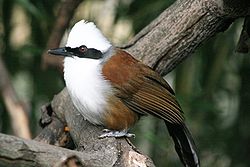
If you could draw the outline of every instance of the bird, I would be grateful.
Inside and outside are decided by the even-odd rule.
[[[198,167],[200,164],[196,145],[190,132],[185,124],[183,112],[176,98],[173,90],[165,80],[155,71],[151,68],[135,58],[126,51],[112,45],[110,41],[106,38],[93,22],[89,22],[84,20],[80,20],[72,28],[68,36],[67,42],[65,46],[48,50],[49,55],[64,56],[64,78],[67,89],[74,105],[84,118],[92,124],[104,126],[105,128],[99,138],[112,137],[131,137],[135,135],[128,132],[131,127],[143,116],[152,115],[165,121],[168,131],[174,142],[176,151],[182,164],[186,167]]]

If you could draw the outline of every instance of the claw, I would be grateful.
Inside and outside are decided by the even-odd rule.
[[[135,137],[135,134],[128,133],[127,130],[118,131],[106,129],[103,129],[103,134],[100,135],[99,138],[112,137],[118,138],[121,137],[126,137],[130,138],[131,137]]]
[[[112,131],[108,129],[103,129],[102,131],[103,133],[110,132]]]

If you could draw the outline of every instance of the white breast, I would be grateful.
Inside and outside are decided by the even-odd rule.
[[[86,119],[90,122],[94,124],[103,125],[103,120],[102,120],[105,108],[107,105],[107,99],[110,94],[112,89],[110,83],[102,77],[101,72],[100,60],[87,59],[75,57],[76,58],[66,57],[64,61],[64,77],[66,84],[68,90],[74,105],[84,117]]]

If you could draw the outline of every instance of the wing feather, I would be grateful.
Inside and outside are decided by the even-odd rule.
[[[141,63],[135,59],[125,51],[117,50],[115,55],[112,56],[106,63],[103,68],[103,73],[107,80],[110,80],[113,86],[116,90],[116,95],[127,107],[133,111],[143,115],[151,114],[163,119],[170,123],[183,123],[183,114],[179,104],[175,99],[174,92],[165,80],[157,73],[147,66]]]

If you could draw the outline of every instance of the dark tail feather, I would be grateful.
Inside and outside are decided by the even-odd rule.
[[[171,124],[165,121],[166,124],[169,132],[174,141],[175,145],[175,149],[181,161],[185,167],[199,167],[200,165],[196,147],[193,139],[189,131],[185,125],[183,123],[182,125],[176,124]]]

